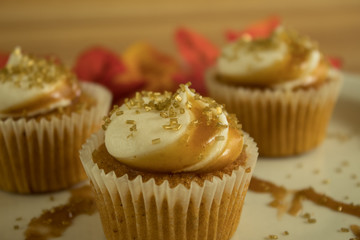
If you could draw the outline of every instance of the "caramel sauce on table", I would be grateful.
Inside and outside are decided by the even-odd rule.
[[[290,214],[294,216],[298,215],[303,208],[302,205],[303,200],[307,200],[311,201],[316,204],[327,208],[336,211],[352,215],[360,218],[360,205],[356,205],[352,203],[348,204],[335,200],[328,196],[324,194],[318,193],[311,187],[303,189],[293,191],[288,190],[282,186],[278,186],[273,183],[253,177],[251,181],[249,189],[255,192],[262,193],[269,193],[273,196],[273,201],[269,205],[276,208],[280,211],[286,211]],[[288,194],[292,194],[293,198],[289,207],[285,202],[285,198]]]
[[[71,190],[71,196],[66,204],[55,207],[49,210],[44,210],[42,214],[38,217],[33,218],[30,222],[25,232],[25,240],[46,240],[50,238],[57,237],[61,236],[64,231],[71,225],[75,217],[82,214],[92,215],[96,210],[94,196],[90,186],[84,186],[79,188]]]
[[[91,215],[96,211],[96,207],[93,193],[90,186],[85,186],[71,190],[71,196],[66,204],[61,205],[45,211],[38,217],[33,218],[30,222],[25,232],[25,240],[45,240],[56,237],[60,237],[65,230],[72,225],[73,220],[79,215],[84,214]],[[280,213],[285,212],[294,216],[298,215],[302,209],[302,204],[303,200],[308,200],[332,210],[352,215],[360,218],[360,205],[348,204],[332,199],[324,194],[318,193],[311,187],[298,190],[289,190],[268,181],[253,177],[251,181],[249,189],[252,191],[259,193],[270,193],[274,200],[268,204],[278,209]],[[360,226],[351,224],[350,229],[356,238],[354,239],[360,239]],[[291,193],[293,197],[290,204],[285,204],[285,198]]]

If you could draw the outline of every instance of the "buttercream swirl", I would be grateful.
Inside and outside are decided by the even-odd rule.
[[[0,70],[0,118],[32,116],[48,112],[60,107],[65,107],[71,104],[73,100],[80,95],[80,89],[74,75],[64,67],[52,61],[23,54],[20,48],[16,48],[11,54],[5,67]]]
[[[216,66],[216,70],[218,79],[231,84],[254,87],[263,87],[292,89],[298,87],[304,87],[322,82],[327,78],[328,68],[328,64],[321,53],[318,49],[317,44],[306,37],[280,26],[273,33],[269,38],[263,39],[252,39],[243,38],[234,43],[230,44],[224,48],[221,55],[218,59]]]
[[[168,93],[163,94],[150,92],[137,93],[135,97],[126,101],[121,107],[116,106],[105,119],[105,145],[109,153],[119,161],[131,167],[142,170],[153,172],[199,172],[220,169],[237,159],[242,151],[243,141],[242,133],[234,117],[227,114],[221,105],[217,104],[213,99],[202,97],[194,91],[189,89],[187,85],[181,85],[178,91],[174,94]]]

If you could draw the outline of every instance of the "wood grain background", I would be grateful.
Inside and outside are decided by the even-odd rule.
[[[70,65],[78,53],[87,47],[100,44],[115,50],[119,53],[132,43],[146,40],[162,50],[171,54],[176,54],[173,38],[174,30],[179,26],[185,26],[193,29],[201,33],[220,46],[225,43],[223,34],[226,29],[241,29],[253,22],[271,15],[279,15],[286,24],[311,37],[319,42],[321,47],[326,54],[341,57],[344,61],[344,70],[360,73],[360,0],[277,0],[273,1],[267,0],[240,1],[230,0],[215,1],[193,0],[125,0],[111,1],[79,0],[75,1],[65,0],[61,1],[47,0],[0,0],[0,51],[9,51],[15,46],[20,45],[27,51],[40,54],[53,53],[57,54]]]

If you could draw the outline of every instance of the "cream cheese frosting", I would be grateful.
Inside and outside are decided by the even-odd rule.
[[[41,59],[23,54],[20,48],[16,48],[11,54],[5,67],[0,70],[0,118],[30,116],[34,116],[40,114],[45,113],[60,107],[65,107],[71,104],[74,98],[81,93],[74,76],[66,69],[60,65],[45,59]]]
[[[115,106],[106,119],[104,124],[105,134],[105,145],[109,153],[119,161],[129,166],[142,170],[158,172],[183,172],[206,171],[221,167],[235,160],[240,155],[242,148],[242,138],[241,131],[236,127],[233,119],[229,117],[222,107],[213,100],[208,98],[203,98],[185,85],[181,85],[180,89],[175,94],[167,93],[163,94],[150,92],[139,93],[132,99],[128,100],[120,107]],[[236,151],[232,150],[234,143]]]
[[[216,64],[216,71],[220,80],[234,84],[241,85],[290,89],[300,86],[307,86],[317,81],[322,80],[323,76],[319,77],[317,69],[324,64],[324,59],[316,44],[308,38],[286,29],[280,25],[269,38],[250,40],[246,38],[241,39],[224,47],[223,51]]]

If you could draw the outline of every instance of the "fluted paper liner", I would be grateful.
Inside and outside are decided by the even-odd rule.
[[[284,90],[272,90],[268,89],[264,90],[246,88],[224,84],[215,79],[214,68],[207,73],[206,80],[206,85],[210,96],[220,103],[223,103],[228,111],[236,114],[245,131],[247,131],[254,139],[258,146],[260,156],[267,156],[272,157],[293,155],[305,152],[314,148],[322,142],[326,134],[327,127],[342,84],[342,77],[339,72],[331,69],[329,81],[316,88],[303,89],[283,91]]]
[[[0,120],[0,189],[13,192],[24,193],[47,192],[67,188],[86,178],[86,175],[79,159],[78,153],[82,145],[91,134],[99,129],[102,121],[102,117],[107,114],[111,101],[111,94],[102,87],[89,83],[82,83],[82,90],[88,94],[96,100],[96,105],[87,110],[85,110],[60,117],[54,116],[49,120],[44,118],[39,120],[34,119],[26,120],[23,118],[16,120],[10,119]]]
[[[153,178],[144,183],[141,175],[130,181],[127,174],[118,178],[112,170],[107,174],[92,161],[92,152],[104,142],[104,132],[100,131],[89,139],[80,152],[80,157],[95,192],[97,206],[99,210],[105,234],[108,240],[128,240],[132,239],[153,240],[172,240],[176,239],[189,240],[195,239],[200,240],[214,239],[221,240],[229,240],[234,233],[238,225],[244,200],[258,155],[256,145],[246,133],[245,137],[246,151],[248,158],[246,166],[233,171],[231,175],[224,175],[222,179],[215,177],[211,181],[207,181],[201,186],[193,182],[188,189],[182,183],[171,189],[167,180],[158,186]]]

